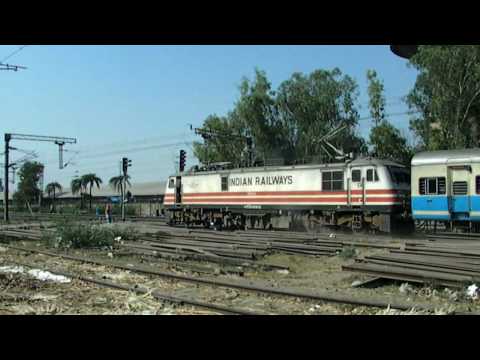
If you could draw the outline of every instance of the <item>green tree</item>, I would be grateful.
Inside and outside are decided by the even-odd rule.
[[[418,140],[420,148],[431,150],[465,148],[478,146],[480,133],[479,129],[480,113],[480,45],[442,45],[440,46],[419,46],[418,53],[410,59],[410,65],[418,71],[417,79],[414,87],[407,97],[407,102],[412,111],[418,112],[418,116],[412,117],[410,125]]]
[[[407,165],[410,163],[413,152],[406,139],[386,118],[385,109],[386,100],[384,94],[384,87],[383,83],[378,77],[376,71],[372,70],[367,71],[369,103],[370,113],[374,123],[370,133],[369,142],[372,155],[381,158],[394,160]]]
[[[81,178],[77,178],[72,180],[70,185],[71,191],[73,195],[78,194],[80,195],[81,208],[82,210],[84,205],[83,196],[83,192],[85,191],[84,186],[84,185]]]
[[[92,207],[92,189],[95,184],[99,190],[101,183],[102,185],[102,179],[98,177],[97,178],[96,174],[91,173],[93,174],[88,174],[84,175],[80,178],[83,189],[89,187],[89,208],[91,211]]]
[[[223,135],[224,136],[217,136],[205,139],[203,143],[197,142],[193,142],[194,154],[202,163],[206,164],[214,162],[231,162],[238,165],[245,161],[245,151],[246,142],[238,137],[244,135],[243,127],[239,118],[233,111],[226,116],[222,117],[215,115],[210,115],[204,122],[203,129],[210,130]]]
[[[279,119],[276,115],[275,92],[271,89],[271,84],[265,72],[255,68],[255,77],[253,81],[243,77],[240,86],[240,98],[235,105],[235,113],[238,118],[238,122],[244,125],[247,133],[252,136],[256,154],[260,157],[264,159],[275,155],[279,143],[280,125]]]
[[[379,125],[372,128],[370,135],[370,143],[373,147],[372,154],[376,157],[397,161],[405,165],[409,164],[413,155],[413,151],[409,145],[408,147],[407,140],[401,134],[399,130],[389,123],[388,121],[384,120]]]
[[[49,196],[53,195],[52,202],[54,208],[55,206],[56,191],[61,192],[62,190],[62,185],[57,182],[53,182],[48,184],[47,184],[45,189],[47,193]]]
[[[130,179],[130,175],[118,175],[120,176],[112,177],[109,181],[109,185],[116,191],[121,194],[121,197],[123,200],[124,196],[124,183],[128,185],[129,186],[131,186]]]
[[[290,161],[297,159],[306,159],[313,157],[319,157],[326,161],[327,159],[321,145],[317,140],[332,130],[342,125],[349,126],[346,130],[330,141],[335,146],[347,152],[353,152],[360,153],[366,150],[365,143],[355,132],[359,116],[358,111],[355,105],[358,95],[358,86],[352,78],[344,74],[337,68],[330,71],[324,70],[317,70],[308,75],[297,73],[293,74],[291,78],[281,83],[276,96],[276,107],[281,139],[278,143],[284,157]]]
[[[386,102],[384,94],[384,86],[383,82],[379,79],[375,70],[368,70],[367,73],[368,86],[369,106],[371,116],[374,122],[374,126],[377,126],[385,120],[385,108]]]
[[[322,151],[322,145],[316,140],[341,125],[349,126],[346,131],[330,142],[347,152],[366,152],[365,141],[355,134],[359,116],[355,103],[358,96],[357,84],[351,77],[343,75],[338,68],[331,71],[319,70],[307,75],[296,73],[289,79],[283,82],[275,92],[265,73],[257,69],[253,81],[243,78],[240,87],[240,96],[233,109],[226,117],[209,116],[203,126],[221,132],[244,136],[251,136],[254,152],[259,160],[282,157],[288,164],[300,160],[326,156]],[[195,154],[202,162],[211,161],[228,161],[238,164],[245,163],[246,153],[246,140],[225,137],[209,139],[203,144],[195,144]]]
[[[41,191],[38,186],[39,181],[44,168],[44,165],[38,162],[25,162],[20,169],[18,173],[19,178],[19,182],[16,193],[14,195],[14,199],[17,204],[21,206],[25,204],[29,204],[38,200],[41,195]]]

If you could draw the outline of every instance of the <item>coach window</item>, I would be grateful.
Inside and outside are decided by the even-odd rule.
[[[445,195],[446,193],[446,179],[443,177],[439,177],[441,178],[437,178],[438,188],[438,194],[441,195]]]
[[[322,190],[325,191],[339,191],[343,190],[343,180],[344,176],[343,171],[330,171],[326,172],[322,172]]]
[[[437,179],[435,178],[429,178],[431,179],[427,179],[427,194],[430,195],[435,195],[438,193],[437,184]]]
[[[352,170],[352,182],[360,182],[361,180],[361,170]]]
[[[444,195],[446,192],[446,181],[444,177],[440,177],[442,178],[420,178],[419,181],[419,194],[422,195]]]
[[[480,194],[480,176],[476,176],[476,194]]]
[[[221,178],[221,191],[228,191],[228,177],[226,176]]]
[[[458,182],[453,182],[453,195],[467,195],[468,193],[468,183],[465,181],[456,181]]]
[[[170,179],[169,180],[169,186],[168,186],[171,190],[171,188],[175,188],[175,180],[176,179],[172,178]]]

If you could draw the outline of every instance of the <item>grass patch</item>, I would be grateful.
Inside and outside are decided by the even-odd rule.
[[[357,254],[356,249],[353,247],[350,246],[348,247],[343,248],[339,255],[341,258],[345,259],[349,259],[354,258]]]
[[[123,229],[117,226],[106,226],[81,223],[75,223],[67,221],[58,222],[55,232],[47,234],[45,232],[42,238],[48,247],[62,248],[64,249],[107,248],[111,249],[118,243],[116,239],[121,238],[121,241],[135,241],[138,237],[138,233],[132,228]]]

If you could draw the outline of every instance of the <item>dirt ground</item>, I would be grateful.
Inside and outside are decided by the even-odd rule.
[[[412,304],[412,308],[417,304],[436,307],[435,314],[448,314],[453,311],[480,312],[480,301],[468,298],[463,291],[402,284],[390,281],[379,282],[374,287],[353,287],[353,283],[369,279],[356,274],[342,271],[341,267],[354,261],[353,257],[331,256],[316,257],[296,255],[275,254],[264,258],[261,262],[289,267],[290,271],[254,271],[246,269],[243,276],[228,274],[221,275],[217,265],[204,263],[189,263],[176,265],[158,259],[129,256],[114,257],[114,261],[129,264],[141,263],[161,270],[218,279],[244,281],[249,280],[265,283],[273,287],[285,287],[306,292],[336,294],[349,297]],[[138,273],[41,255],[16,251],[0,245],[0,268],[16,266],[63,271],[105,279],[125,285],[137,285],[167,294],[264,314],[318,315],[323,314],[335,314],[339,315],[360,314],[398,315],[403,314],[428,314],[414,309],[402,312],[389,309],[382,309],[294,299],[285,297],[261,295],[246,291],[192,284]],[[0,314],[108,314],[169,315],[216,314],[212,311],[159,301],[150,294],[138,295],[132,292],[111,289],[73,279],[68,283],[38,280],[26,273],[0,272]],[[71,254],[108,260],[112,260],[106,251],[71,251]],[[357,249],[355,256],[370,255],[384,250]],[[213,270],[208,275],[191,270],[193,265]],[[38,242],[14,242],[22,246],[30,246],[41,249]]]

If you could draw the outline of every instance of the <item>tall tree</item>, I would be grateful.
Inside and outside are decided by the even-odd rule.
[[[411,119],[411,128],[415,133],[419,142],[419,147],[430,150],[464,148],[479,146],[480,134],[480,45],[443,45],[441,46],[419,46],[418,52],[410,60],[410,65],[418,71],[417,79],[414,87],[406,99],[411,109],[419,113]]]
[[[371,116],[374,122],[374,126],[377,126],[385,120],[385,108],[386,102],[384,94],[384,86],[383,82],[379,79],[375,70],[368,70],[367,73],[368,86],[369,106]]]
[[[81,178],[77,178],[72,180],[70,185],[71,191],[73,195],[78,194],[80,195],[81,207],[83,209],[84,202],[84,198],[83,194],[85,190],[84,187],[84,185]]]
[[[127,174],[125,177],[125,175],[121,175],[114,177],[112,177],[109,181],[109,185],[116,191],[121,194],[121,197],[123,200],[124,196],[124,184],[126,184],[131,187],[130,179],[130,175]]]
[[[53,193],[53,198],[52,202],[54,209],[55,207],[55,203],[56,193],[57,189],[59,192],[62,191],[62,185],[57,182],[53,182],[48,184],[47,183],[45,190],[46,188],[46,191],[49,196],[50,197]]]
[[[82,189],[82,185],[81,180],[80,178],[76,178],[72,180],[70,184],[70,188],[72,195],[78,194],[81,193]]]
[[[336,68],[330,71],[324,70],[317,70],[308,75],[297,73],[293,74],[291,78],[283,82],[280,86],[276,97],[277,115],[280,125],[280,138],[279,145],[282,150],[283,156],[289,160],[316,157],[327,159],[321,145],[317,140],[339,126],[348,125],[347,129],[331,141],[333,145],[347,152],[362,152],[366,151],[364,141],[355,134],[359,116],[355,103],[358,96],[357,84],[351,77],[342,74],[340,70]]]
[[[374,123],[370,133],[369,142],[372,155],[381,158],[394,160],[407,165],[410,163],[413,152],[406,139],[386,118],[385,109],[386,100],[385,100],[383,83],[378,77],[376,71],[368,69],[367,73],[369,104],[370,113]]]
[[[41,195],[41,191],[38,186],[39,184],[40,178],[44,168],[44,165],[38,162],[25,162],[19,170],[18,175],[20,180],[18,185],[17,190],[14,196],[15,201],[19,204],[29,204],[33,202],[38,200]]]
[[[279,127],[280,125],[278,117],[276,116],[275,101],[275,94],[265,72],[255,68],[255,77],[253,81],[243,77],[240,86],[240,98],[235,105],[235,113],[238,117],[240,123],[244,125],[248,133],[252,136],[256,152],[261,158],[266,158],[276,153],[280,131]]]
[[[231,162],[238,165],[245,161],[245,152],[246,142],[238,137],[245,135],[244,131],[244,127],[236,113],[230,112],[227,116],[223,117],[215,115],[211,115],[204,121],[203,128],[222,135],[204,139],[204,143],[194,142],[194,155],[204,164],[215,162]]]
[[[99,190],[101,183],[102,185],[102,179],[98,177],[94,174],[93,173],[91,174],[87,174],[82,176],[81,179],[81,183],[84,188],[89,187],[89,205],[90,211],[92,208],[92,189],[95,184]]]
[[[370,143],[373,147],[372,154],[376,157],[387,159],[391,159],[408,166],[414,153],[412,148],[408,144],[406,139],[400,132],[400,131],[387,121],[383,120],[379,125],[372,128],[370,135]]]
[[[358,96],[357,84],[352,78],[343,75],[338,68],[331,71],[319,70],[307,75],[296,73],[289,79],[283,82],[275,92],[265,73],[257,69],[253,81],[243,78],[240,87],[240,96],[233,110],[225,117],[211,116],[205,120],[204,126],[221,131],[244,136],[252,136],[254,152],[259,159],[283,158],[288,164],[303,159],[311,159],[315,157],[325,158],[321,144],[317,140],[332,130],[342,125],[348,125],[347,130],[331,141],[334,145],[348,152],[364,152],[366,148],[365,143],[355,132],[359,116],[355,103]],[[231,161],[239,165],[245,157],[245,140],[226,139],[211,139],[204,143],[195,145],[195,154],[203,163],[205,159],[216,161]]]

